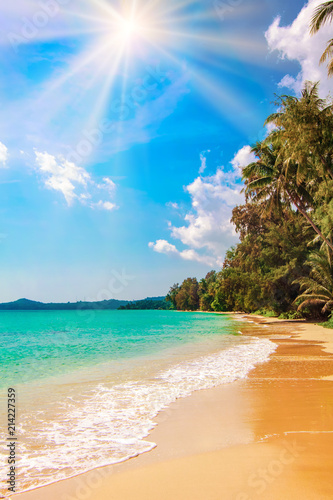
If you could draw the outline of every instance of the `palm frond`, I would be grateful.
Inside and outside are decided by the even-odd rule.
[[[327,43],[326,49],[324,51],[320,59],[320,64],[323,64],[328,58],[332,58],[333,54],[333,39],[330,39]]]
[[[333,1],[327,1],[316,8],[313,16],[310,23],[310,32],[313,36],[325,23],[330,22],[333,18]]]

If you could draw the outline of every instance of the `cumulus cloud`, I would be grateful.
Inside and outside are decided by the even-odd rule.
[[[219,168],[213,176],[199,176],[185,188],[191,199],[191,210],[184,215],[184,224],[179,226],[168,223],[172,238],[176,240],[186,247],[184,250],[179,250],[176,245],[164,240],[149,243],[149,247],[157,252],[180,257],[185,260],[200,262],[210,266],[221,266],[227,249],[239,240],[230,221],[232,210],[236,205],[244,203],[244,197],[242,193],[241,174],[241,167],[255,160],[255,156],[251,151],[250,146],[246,146],[238,151],[231,162],[232,168],[227,169]]]
[[[147,245],[155,251],[159,253],[170,254],[171,253],[177,254],[178,252],[177,248],[172,244],[165,240],[160,239],[155,242],[151,242]]]
[[[2,143],[0,141],[0,165],[1,167],[5,167],[8,159],[8,150],[6,146]]]
[[[254,162],[256,158],[255,154],[251,151],[251,146],[247,145],[246,145],[238,151],[231,162],[231,163],[235,170],[240,169]]]
[[[105,190],[109,195],[114,194],[116,187],[115,183],[106,176],[101,184],[95,183],[88,172],[85,169],[66,159],[62,156],[55,156],[45,152],[35,151],[36,163],[38,171],[42,174],[42,178],[45,186],[49,189],[61,192],[64,197],[69,207],[76,200],[85,205],[89,204],[90,208],[101,208],[107,210],[112,210],[118,207],[110,201],[89,202],[96,191]]]
[[[149,242],[148,246],[158,253],[168,254],[172,254],[177,256],[185,260],[196,261],[208,265],[213,266],[215,263],[215,259],[211,258],[211,257],[198,254],[195,250],[191,249],[186,249],[180,252],[176,247],[176,246],[170,243],[166,240],[161,239],[154,242]]]
[[[180,240],[183,244],[195,249],[204,249],[214,255],[219,259],[230,245],[230,237],[234,242],[234,231],[230,221],[232,207],[243,201],[243,197],[240,192],[242,186],[228,180],[228,173],[225,173],[222,169],[218,169],[215,175],[206,177],[198,177],[191,184],[186,187],[186,191],[190,194],[192,208],[191,212],[185,215],[184,220],[186,224],[179,227],[171,226],[171,233],[172,237]]]
[[[309,25],[315,9],[318,5],[322,3],[322,0],[310,0],[303,8],[290,26],[280,26],[281,18],[277,17],[271,25],[265,34],[269,47],[271,51],[278,50],[281,58],[299,62],[301,69],[297,76],[285,75],[279,84],[280,87],[285,87],[293,90],[298,94],[302,88],[306,80],[314,82],[320,81],[320,94],[325,97],[332,89],[332,80],[327,79],[327,69],[325,64],[321,65],[319,63],[320,58],[326,46],[328,40],[332,38],[332,27],[330,24],[323,26],[319,32],[314,36],[310,36],[309,31]]]

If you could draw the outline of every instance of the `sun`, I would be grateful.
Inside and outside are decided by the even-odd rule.
[[[110,34],[111,38],[113,35],[121,41],[125,43],[139,39],[143,40],[147,43],[151,42],[154,37],[154,20],[152,17],[142,14],[135,12],[130,13],[122,13],[113,25],[113,29]]]
[[[128,40],[132,38],[135,34],[137,30],[138,26],[133,19],[124,19],[122,20],[121,20],[119,29],[121,37],[126,40]]]
[[[139,32],[142,31],[143,27],[136,19],[132,18],[124,18],[120,20],[119,25],[119,35],[122,40],[126,42],[126,41],[130,41],[141,33]]]
[[[236,120],[238,109],[241,114],[248,104],[241,102],[238,92],[226,80],[225,76],[229,70],[230,46],[240,59],[247,56],[249,49],[256,51],[256,45],[249,46],[249,37],[234,37],[230,31],[224,30],[219,17],[212,7],[213,2],[206,3],[198,0],[75,0],[72,7],[63,9],[63,24],[56,25],[47,30],[40,29],[33,41],[48,42],[59,39],[62,45],[65,39],[72,37],[75,42],[70,48],[68,57],[65,61],[63,71],[56,70],[52,75],[44,93],[39,99],[49,103],[51,93],[63,88],[70,89],[66,94],[63,106],[76,106],[79,114],[81,109],[77,103],[83,102],[88,110],[85,119],[89,126],[94,127],[114,111],[127,106],[128,96],[136,82],[146,81],[153,67],[164,66],[171,79],[161,86],[161,92],[173,91],[173,87],[186,80],[194,91],[199,93],[224,115],[228,111],[231,121]],[[153,101],[157,93],[152,92],[147,96]],[[131,108],[135,114],[140,109],[138,105]],[[36,0],[24,0],[28,3]]]

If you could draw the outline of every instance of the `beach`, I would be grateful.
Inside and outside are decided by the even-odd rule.
[[[246,378],[209,389],[194,392],[191,396],[176,401],[156,417],[157,426],[150,432],[148,440],[158,444],[153,450],[120,464],[96,469],[86,473],[11,497],[20,500],[53,500],[89,499],[94,500],[165,499],[203,499],[250,500],[256,498],[273,499],[328,499],[333,497],[332,475],[333,467],[333,343],[332,331],[314,324],[250,316],[244,334],[267,338],[276,343],[277,348],[268,361],[257,365]]]

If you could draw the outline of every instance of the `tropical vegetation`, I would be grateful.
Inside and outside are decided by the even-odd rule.
[[[172,308],[183,310],[230,311],[260,312],[288,317],[310,316],[327,318],[333,310],[333,245],[332,241],[333,219],[333,109],[330,99],[321,99],[318,94],[318,85],[307,82],[299,97],[286,95],[278,97],[276,104],[278,110],[266,119],[271,131],[266,138],[253,146],[252,151],[255,155],[255,161],[244,167],[242,173],[244,185],[245,204],[234,208],[231,219],[239,236],[240,243],[227,252],[222,270],[212,271],[203,279],[188,278],[180,285],[175,283],[166,298]]]

